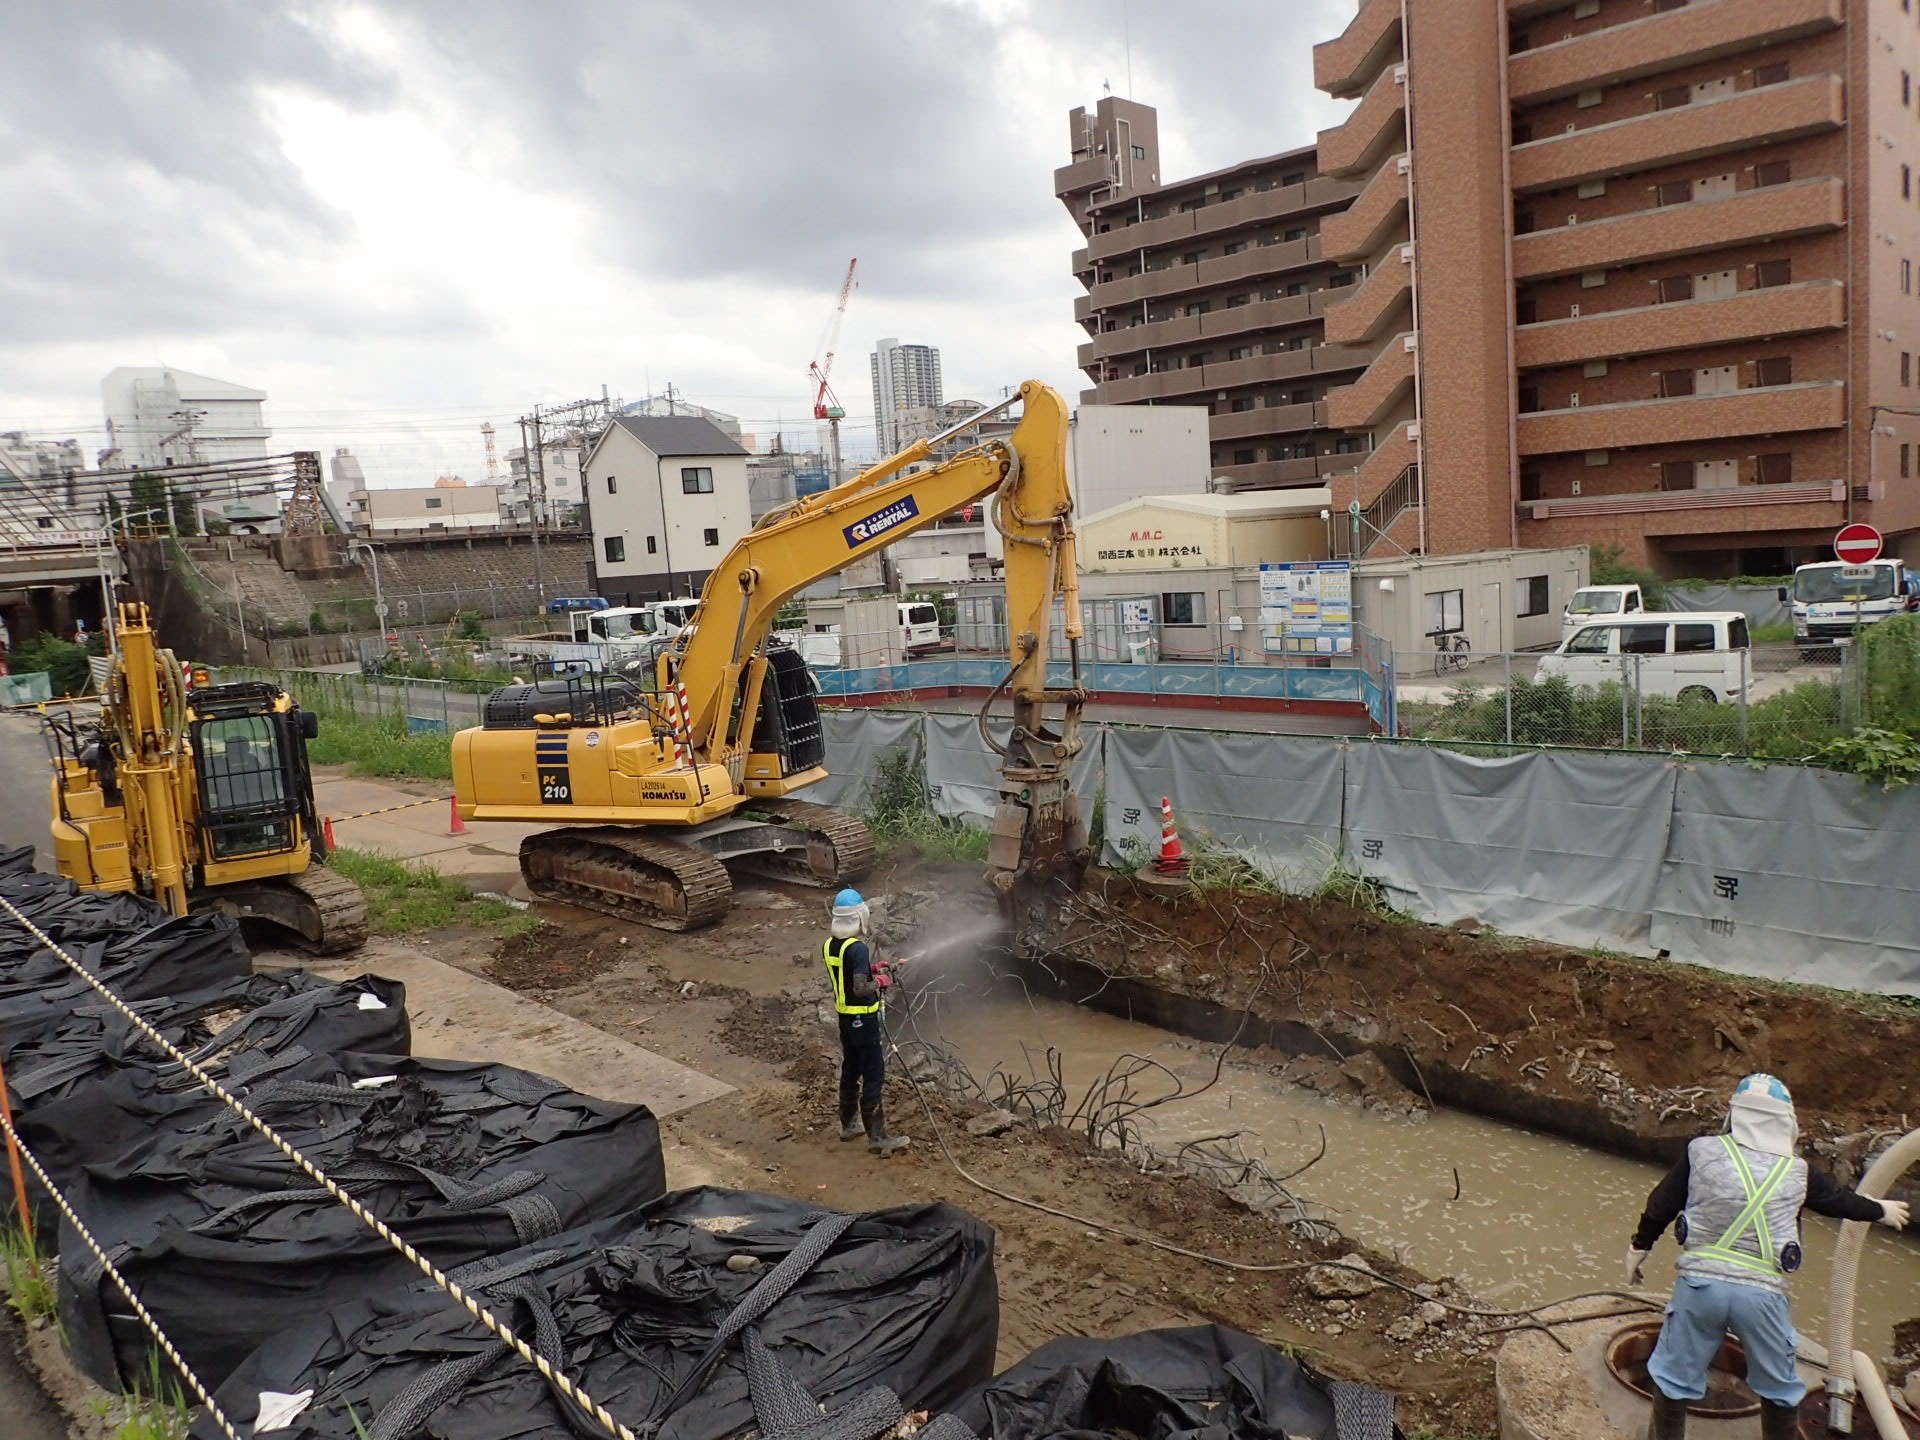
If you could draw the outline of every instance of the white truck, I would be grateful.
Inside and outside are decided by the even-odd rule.
[[[651,655],[654,642],[672,639],[690,623],[700,603],[697,598],[684,597],[639,605],[598,610],[575,609],[567,613],[569,632],[507,638],[503,644],[510,657],[574,671],[621,671]]]
[[[1601,584],[1584,586],[1571,596],[1563,613],[1562,630],[1563,643],[1579,629],[1591,621],[1607,619],[1643,612],[1646,606],[1639,584]]]
[[[1795,642],[1803,660],[1813,659],[1821,651],[1842,648],[1864,627],[1920,607],[1920,594],[1915,593],[1914,577],[1899,559],[1882,558],[1863,564],[1849,564],[1835,560],[1797,566],[1791,586],[1780,587],[1779,598],[1790,607]]]

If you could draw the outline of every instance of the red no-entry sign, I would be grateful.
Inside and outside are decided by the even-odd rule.
[[[1868,563],[1878,558],[1882,552],[1883,540],[1880,531],[1862,522],[1846,525],[1836,533],[1833,545],[1836,556],[1842,563],[1859,565]]]

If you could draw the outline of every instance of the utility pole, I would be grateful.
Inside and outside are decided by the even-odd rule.
[[[529,485],[529,513],[537,598],[540,609],[544,611],[547,599],[545,591],[543,561],[540,544],[541,514],[545,502],[544,459],[541,443],[541,410],[536,406],[530,416],[521,419],[524,452],[527,460]]]

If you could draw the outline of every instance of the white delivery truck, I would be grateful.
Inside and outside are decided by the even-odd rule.
[[[1795,642],[1803,660],[1815,658],[1819,652],[1845,646],[1858,629],[1916,608],[1916,599],[1903,563],[1899,559],[1881,558],[1860,565],[1834,561],[1801,565],[1795,569],[1792,585],[1779,589],[1780,600],[1790,607]]]
[[[1576,591],[1570,598],[1563,613],[1562,630],[1563,642],[1590,621],[1643,612],[1645,605],[1640,586],[1636,584],[1588,585]]]
[[[1539,660],[1536,675],[1541,679],[1559,676],[1577,688],[1617,684],[1644,695],[1711,703],[1739,699],[1751,680],[1749,622],[1743,612],[1645,612],[1590,621],[1563,641],[1559,648]]]

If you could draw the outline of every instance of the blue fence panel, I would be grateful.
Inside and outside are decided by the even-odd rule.
[[[1358,703],[1363,700],[1362,676],[1359,670],[1350,668],[1324,669],[1306,667],[1287,671],[1291,678],[1289,689],[1290,698]]]

